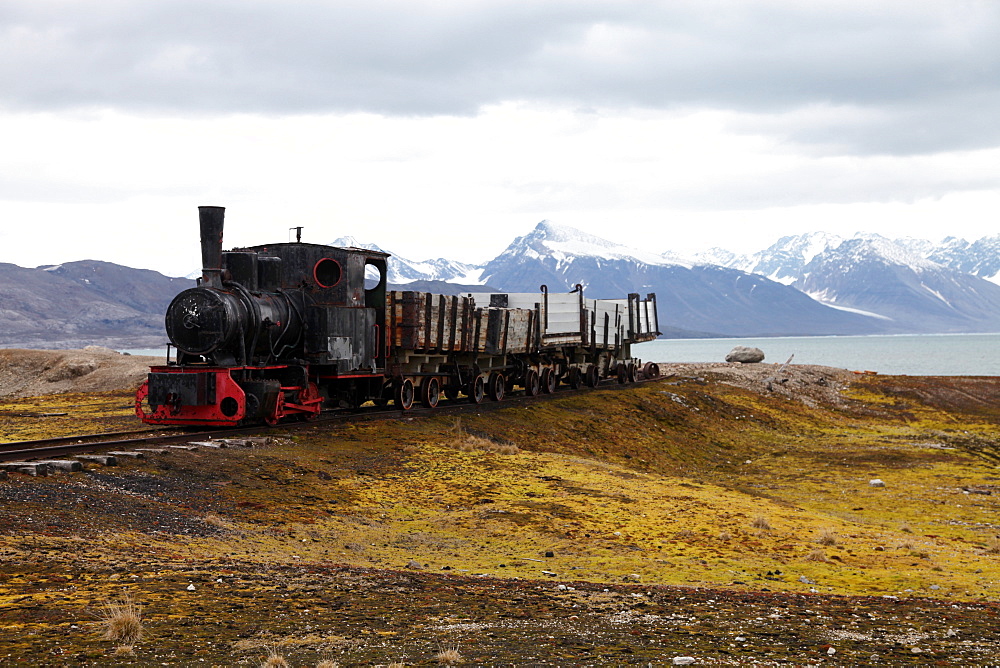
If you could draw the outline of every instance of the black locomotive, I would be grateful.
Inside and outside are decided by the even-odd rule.
[[[540,294],[483,293],[454,296],[406,291],[386,292],[387,253],[358,248],[339,248],[298,241],[222,251],[224,207],[199,207],[203,272],[198,286],[178,293],[167,309],[164,325],[177,358],[152,369],[136,395],[136,415],[149,424],[232,426],[318,416],[324,406],[358,407],[369,400],[380,406],[392,401],[405,411],[418,399],[427,407],[436,407],[442,395],[454,400],[462,394],[476,404],[488,396],[496,402],[517,385],[528,395],[554,391],[559,382],[593,386],[612,375],[622,382],[634,381],[639,374],[659,375],[654,362],[641,368],[631,354],[631,344],[658,336],[655,295],[614,300],[585,300],[581,286],[569,294],[549,294],[543,285]]]

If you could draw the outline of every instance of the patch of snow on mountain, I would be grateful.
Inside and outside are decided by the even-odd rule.
[[[921,287],[922,287],[950,307],[951,303],[939,292],[933,289],[922,282],[921,283]]]
[[[734,267],[738,264],[746,263],[746,256],[739,255],[727,249],[719,247],[713,247],[708,250],[696,254],[692,259],[699,265],[710,265],[726,267]]]
[[[484,269],[481,265],[473,268],[463,275],[457,276],[451,280],[451,282],[466,285],[483,285],[485,282],[482,276]]]
[[[785,275],[781,275],[781,272],[777,271],[766,277],[769,278],[767,279],[786,285],[791,285],[796,281],[796,277],[792,276]]]
[[[873,312],[860,309],[843,306],[835,303],[835,296],[832,297],[828,295],[826,290],[818,292],[805,292],[806,295],[825,306],[841,311],[848,312],[860,315],[888,321],[892,321],[893,318]]]
[[[344,236],[335,240],[328,245],[341,248],[360,248],[382,252],[386,252],[376,244],[368,242],[360,242],[352,236]]]
[[[888,263],[901,266],[907,266],[915,270],[928,270],[939,269],[940,265],[924,258],[920,255],[911,251],[894,241],[877,234],[859,233],[852,240],[862,240],[865,244],[852,244],[854,252],[852,256],[856,259],[862,259],[871,250]],[[842,244],[841,249],[849,244]]]
[[[597,237],[568,226],[557,225],[543,220],[528,237],[539,241],[552,257],[558,261],[565,261],[580,257],[595,257],[605,259],[637,260],[645,264],[654,265],[670,265],[681,264],[689,267],[691,264],[674,257],[668,257],[652,252],[633,248]]]
[[[844,239],[840,236],[824,232],[817,232],[806,235],[799,235],[800,242],[797,249],[806,265],[810,262],[818,255],[831,248],[835,248],[841,244]]]

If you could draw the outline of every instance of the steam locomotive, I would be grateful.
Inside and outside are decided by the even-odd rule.
[[[655,295],[612,300],[586,299],[581,286],[569,294],[550,294],[543,285],[539,294],[485,293],[456,296],[409,291],[386,291],[387,253],[359,248],[339,248],[296,241],[222,251],[224,207],[199,206],[203,273],[197,286],[180,292],[166,309],[165,328],[177,359],[167,349],[167,364],[153,367],[136,395],[136,413],[143,422],[160,425],[232,426],[316,418],[324,407],[358,407],[367,402],[409,410],[418,399],[425,407],[436,407],[442,396],[454,401],[463,395],[469,402],[498,401],[518,386],[528,396],[554,392],[559,383],[594,386],[607,377],[627,382],[660,374],[655,363],[640,364],[631,354],[631,344],[655,339],[658,333]]]

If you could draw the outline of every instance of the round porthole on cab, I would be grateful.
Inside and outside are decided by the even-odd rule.
[[[340,264],[335,260],[331,258],[323,258],[318,261],[314,267],[314,278],[317,284],[323,288],[329,288],[333,287],[339,283],[342,276],[342,272]]]

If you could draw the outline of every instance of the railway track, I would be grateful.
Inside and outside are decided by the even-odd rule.
[[[335,409],[324,413],[316,419],[304,422],[283,423],[275,427],[260,425],[224,429],[202,430],[183,428],[117,432],[59,437],[30,441],[0,443],[0,462],[43,460],[62,456],[118,450],[200,440],[221,439],[278,430],[285,432],[354,420],[367,420],[401,416],[401,412],[395,408],[372,407],[360,409]],[[471,403],[464,399],[444,400],[434,409],[416,405],[402,415],[426,415],[444,412],[461,412],[533,402],[544,397],[586,392],[592,388],[573,389],[567,386],[560,386],[554,395],[529,396],[519,393],[507,395],[502,402]],[[620,386],[614,380],[605,380],[595,390]],[[640,380],[635,383],[651,382],[648,380]]]

